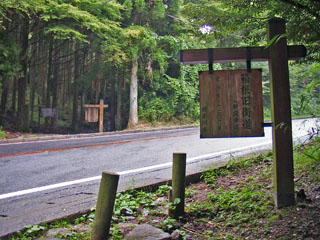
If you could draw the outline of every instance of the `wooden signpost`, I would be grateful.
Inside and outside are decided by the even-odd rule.
[[[295,201],[294,194],[294,184],[293,161],[291,114],[290,93],[288,64],[288,60],[294,60],[302,58],[306,56],[306,50],[304,46],[287,46],[287,39],[282,35],[286,33],[285,26],[285,20],[278,18],[273,18],[268,21],[267,31],[269,41],[275,37],[279,39],[268,48],[262,47],[232,48],[202,49],[203,50],[184,50],[180,52],[180,61],[184,64],[198,64],[196,63],[209,64],[222,62],[251,61],[269,61],[271,101],[273,130],[274,182],[274,195],[276,206],[279,208],[294,205]]]
[[[103,116],[104,108],[106,108],[109,106],[104,104],[103,99],[100,99],[100,103],[98,104],[86,104],[84,105],[85,109],[85,120],[88,122],[98,122],[99,120],[99,132],[103,132],[103,120],[104,122]],[[99,115],[99,119],[98,120],[98,115]],[[99,114],[98,113],[99,111]]]

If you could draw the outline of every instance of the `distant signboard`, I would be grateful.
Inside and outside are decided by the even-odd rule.
[[[99,108],[88,107],[86,108],[85,109],[85,121],[88,122],[98,122],[99,114],[98,115],[99,111]]]
[[[41,107],[40,110],[40,116],[44,118],[57,118],[58,115],[57,108],[51,108]]]
[[[212,75],[208,71],[200,72],[200,113],[201,117],[200,124],[201,138],[228,137],[263,136],[264,136],[263,119],[262,90],[262,71],[256,69],[249,72],[246,70],[230,70],[214,71]]]

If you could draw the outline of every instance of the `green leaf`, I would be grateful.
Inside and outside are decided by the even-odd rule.
[[[287,37],[287,33],[283,34],[280,34],[276,35],[266,44],[265,49],[267,49],[273,45],[276,45],[281,38],[283,38]]]
[[[172,203],[175,205],[179,204],[181,201],[181,199],[179,198],[175,198],[174,202]]]

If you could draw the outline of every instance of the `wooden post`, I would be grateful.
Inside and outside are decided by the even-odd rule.
[[[104,109],[104,104],[103,99],[100,99],[99,110],[99,132],[102,133],[103,131],[103,119],[104,113],[103,115]]]
[[[178,197],[180,201],[176,206],[175,204],[175,208],[172,212],[173,218],[177,218],[184,215],[185,190],[185,186],[186,164],[186,154],[184,153],[174,153],[173,156],[173,161],[172,182],[172,202],[173,204]]]
[[[117,188],[119,179],[119,175],[114,173],[103,172],[99,190],[97,204],[96,208],[93,228],[91,236],[91,240],[103,240],[108,238],[109,234],[113,211],[114,203],[116,196]]]
[[[274,168],[273,172],[274,176],[274,191],[275,203],[278,208],[294,205],[295,201],[294,194],[294,180],[293,159],[292,126],[290,96],[289,74],[288,63],[288,51],[286,38],[282,37],[281,39],[270,47],[270,57],[269,61],[270,79],[271,102],[273,129],[273,144]],[[278,36],[286,33],[285,24],[284,19],[274,18],[269,20],[267,30],[268,28],[268,40],[270,41],[274,36]]]

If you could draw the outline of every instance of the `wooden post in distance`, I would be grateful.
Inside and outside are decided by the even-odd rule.
[[[104,105],[103,99],[100,99],[99,110],[99,131],[100,133],[103,132],[103,116],[104,116],[103,112],[104,106],[106,107],[108,107]]]
[[[85,104],[84,107],[87,108],[98,108],[99,110],[99,120],[98,118],[99,124],[99,132],[102,133],[103,131],[103,124],[104,118],[103,120],[104,113],[103,115],[104,109],[105,108],[109,107],[107,106],[109,105],[105,105],[103,99],[100,99],[100,103],[98,104]],[[96,120],[93,121],[96,122]]]

